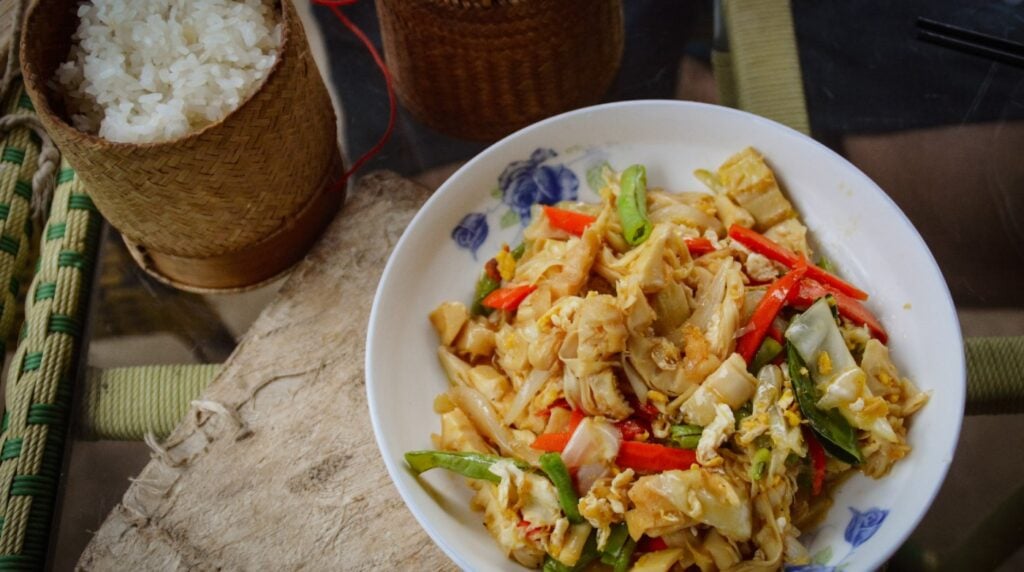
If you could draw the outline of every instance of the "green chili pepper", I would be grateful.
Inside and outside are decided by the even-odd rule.
[[[605,545],[605,548],[601,556],[602,563],[612,566],[616,572],[623,572],[627,570],[631,561],[632,556],[636,548],[636,542],[628,535],[628,527],[623,522],[614,526]]]
[[[585,521],[578,511],[578,496],[573,485],[572,479],[566,466],[558,453],[550,452],[542,455],[539,460],[540,468],[544,471],[555,486],[557,490],[562,509],[569,521],[574,524],[579,524]]]
[[[597,549],[596,532],[592,532],[588,537],[580,556],[575,565],[569,566],[562,563],[550,555],[546,555],[543,568],[543,572],[579,572],[584,570],[595,560],[602,554]]]
[[[819,436],[824,448],[835,457],[849,464],[858,464],[863,460],[857,441],[855,432],[849,423],[837,409],[822,410],[816,405],[819,398],[818,392],[809,376],[809,370],[793,344],[787,344],[787,354],[790,376],[799,407],[804,418],[808,420],[812,429]]]
[[[771,453],[769,449],[765,448],[760,448],[755,453],[753,457],[750,473],[751,478],[756,481],[763,478],[767,464],[771,458]]]
[[[757,351],[750,365],[749,370],[752,374],[757,375],[761,368],[768,364],[772,361],[782,352],[783,348],[776,340],[770,337],[766,337]]]
[[[485,271],[476,284],[475,292],[471,311],[473,315],[488,315],[493,310],[482,305],[482,301],[490,293],[499,288],[500,283],[492,278]]]
[[[632,165],[624,170],[620,177],[620,191],[617,201],[617,207],[625,239],[629,245],[634,246],[641,244],[650,236],[653,226],[647,216],[646,197],[646,171],[644,165]]]
[[[496,462],[507,460],[512,460],[516,466],[524,470],[528,470],[532,467],[526,463],[493,455],[489,455],[470,452],[427,451],[414,451],[405,454],[405,460],[413,470],[417,474],[436,468],[442,468],[469,478],[485,480],[500,484],[501,478],[489,470]]]
[[[628,527],[623,523],[613,525],[601,557],[601,561],[606,564],[613,565],[629,537],[628,532]]]
[[[636,548],[637,542],[628,536],[625,543],[619,552],[617,557],[612,565],[614,572],[625,572],[629,569],[633,554]]]
[[[526,246],[525,242],[519,244],[516,248],[511,251],[511,254],[514,260],[519,261],[517,260],[521,259],[525,252]]]
[[[700,439],[703,429],[702,427],[695,425],[674,425],[670,427],[669,438],[672,443],[683,449],[696,449]]]

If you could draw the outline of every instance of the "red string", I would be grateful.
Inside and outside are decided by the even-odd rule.
[[[385,82],[389,105],[389,117],[387,126],[382,136],[371,148],[358,158],[344,174],[338,184],[339,187],[343,186],[350,176],[354,173],[364,164],[380,152],[391,136],[396,118],[396,100],[391,75],[378,51],[368,37],[344,13],[341,9],[342,6],[354,5],[358,0],[313,0],[314,3],[327,7],[334,13],[337,18],[365,47],[380,70]]]

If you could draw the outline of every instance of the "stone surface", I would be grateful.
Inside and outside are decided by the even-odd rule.
[[[373,295],[386,259],[405,226],[428,195],[428,190],[388,173],[375,173],[363,178],[337,219],[254,324],[216,379],[138,477],[96,534],[77,564],[80,570],[299,570],[455,569],[409,514],[387,475],[372,435],[365,396],[363,362],[366,327]]]

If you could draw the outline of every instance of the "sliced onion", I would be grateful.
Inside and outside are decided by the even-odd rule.
[[[607,464],[603,463],[593,463],[580,466],[576,473],[576,485],[580,496],[586,495],[596,481],[604,477],[611,475],[611,470]]]
[[[479,433],[498,446],[503,455],[516,457],[531,463],[536,463],[539,457],[539,453],[517,441],[509,428],[500,422],[496,413],[486,397],[476,389],[463,386],[457,386],[449,390],[452,399],[461,410],[465,413]]]
[[[562,453],[562,459],[568,468],[576,468],[595,463],[610,463],[618,454],[622,438],[618,428],[606,420],[598,420],[592,417],[586,417],[574,432]]]
[[[520,387],[509,407],[506,411],[503,420],[505,425],[511,425],[520,415],[534,398],[540,390],[549,377],[549,372],[545,370],[534,370]]]
[[[725,261],[720,266],[717,272],[707,286],[699,290],[695,304],[695,308],[687,322],[693,325],[702,331],[707,330],[714,312],[725,298],[728,274],[731,265],[730,261]]]
[[[632,364],[627,357],[623,353],[622,362],[622,367],[627,379],[639,402],[642,404],[647,402],[647,395],[648,389],[643,379]]]

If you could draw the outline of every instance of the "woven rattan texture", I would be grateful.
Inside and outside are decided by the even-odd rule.
[[[377,0],[384,51],[398,92],[404,104],[422,121],[443,132],[475,140],[493,140],[550,115],[594,103],[602,97],[618,71],[623,47],[623,22],[621,0],[564,0],[505,2],[449,2],[438,0]]]
[[[76,354],[82,331],[95,252],[102,221],[80,181],[66,161],[62,166],[48,221],[44,230],[39,263],[25,302],[26,320],[21,341],[12,358],[7,380],[6,407],[0,439],[0,512],[0,569],[39,569],[44,563],[68,423]]]
[[[159,440],[164,440],[183,418],[191,405],[222,367],[218,364],[198,365],[163,365],[89,370],[83,390],[82,415],[78,433],[82,438],[95,439],[142,440],[149,432]]]
[[[239,250],[275,233],[318,192],[337,155],[336,123],[331,102],[312,57],[299,17],[289,0],[281,2],[285,38],[282,54],[260,91],[222,121],[174,142],[141,145],[112,143],[72,128],[63,118],[60,97],[49,87],[55,68],[66,58],[77,19],[74,12],[78,0],[40,0],[29,14],[21,47],[26,86],[49,133],[85,182],[106,219],[132,241],[157,252],[190,257],[212,256]]]
[[[0,349],[4,347],[20,317],[18,298],[21,290],[19,278],[24,272],[29,256],[33,231],[31,212],[32,188],[32,178],[36,171],[39,152],[39,138],[28,128],[15,128],[9,133],[0,135]],[[33,114],[32,104],[21,87],[12,90],[8,101],[3,102],[3,114]]]
[[[987,414],[1017,414],[1024,413],[1024,355],[1024,335],[1011,337],[988,337],[968,338],[965,343],[968,373],[967,402],[966,414],[970,415]]]

